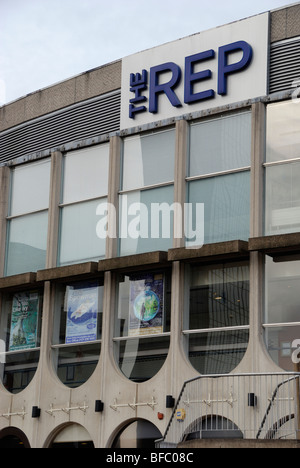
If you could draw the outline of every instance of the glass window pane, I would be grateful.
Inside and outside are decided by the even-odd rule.
[[[286,233],[299,232],[300,228],[300,163],[295,163],[291,164],[287,164],[266,168],[266,224],[265,229],[267,235]]]
[[[249,324],[249,266],[248,262],[225,265],[217,265],[213,267],[197,266],[191,268],[190,277],[190,318],[189,329],[204,329],[226,327],[235,327]]]
[[[217,332],[193,335],[189,336],[189,357],[192,364],[199,373],[204,375],[213,374],[226,374],[231,372],[236,368],[243,358],[248,348],[249,336],[249,330],[238,330],[236,331]]]
[[[123,275],[119,278],[118,301],[115,320],[115,337],[130,337],[130,339],[115,342],[116,359],[122,372],[127,378],[136,382],[141,382],[151,379],[161,368],[167,358],[170,340],[169,336],[158,336],[170,331],[171,303],[171,275],[165,272],[151,272],[147,273],[134,273],[130,275]],[[158,335],[149,337],[151,335]]]
[[[7,253],[6,266],[6,274],[7,276],[19,274],[31,271],[34,272],[45,268],[46,258],[47,237],[48,219],[48,212],[44,212],[13,219],[9,221],[9,232]]]
[[[155,449],[156,445],[155,443],[157,440],[162,438],[162,435],[158,429],[151,423],[145,420],[139,420],[129,424],[119,432],[112,445],[112,449],[130,449],[134,448],[143,449]]]
[[[300,322],[300,316],[299,312],[300,300],[299,294],[300,286],[300,261],[276,262],[271,257],[266,257],[266,267],[265,271],[266,277],[266,297],[265,320],[265,324],[296,322]]]
[[[5,388],[12,393],[18,393],[27,387],[33,378],[38,365],[39,357],[39,352],[41,332],[43,301],[43,295],[41,291],[28,291],[24,292],[18,292],[3,297],[2,306],[0,328],[0,339],[3,344],[3,348],[0,357],[0,377]]]
[[[85,345],[55,349],[53,351],[53,357],[56,363],[57,374],[62,383],[70,388],[77,388],[87,382],[94,372],[98,364],[101,348],[100,343],[96,344],[91,343]]]
[[[103,297],[104,292],[103,281],[92,281],[87,281],[64,285],[57,286],[56,291],[53,345],[62,345],[62,347],[56,347],[52,349],[52,354],[54,366],[58,376],[63,383],[71,388],[75,388],[83,384],[90,378],[98,364],[101,348],[100,342],[102,335]]]
[[[109,151],[109,144],[105,144],[69,153],[64,159],[64,175],[63,198],[63,203],[69,203],[106,196],[108,192]]]
[[[122,190],[130,190],[140,188],[147,186],[166,182],[170,182],[174,180],[175,135],[175,130],[173,130],[148,135],[144,135],[127,138],[124,142],[123,171],[123,179]]]
[[[269,105],[267,108],[267,142],[266,161],[269,162],[281,161],[300,157],[300,134],[299,130],[300,124],[300,120],[299,105],[297,105],[292,100],[284,102]]]
[[[14,216],[41,210],[47,209],[49,205],[49,195],[50,179],[51,161],[48,159],[37,163],[33,163],[29,165],[19,166],[12,171],[12,185],[11,204],[10,215]]]
[[[13,394],[17,394],[24,390],[30,383],[33,379],[35,375],[38,366],[40,353],[39,351],[34,351],[30,352],[24,352],[16,354],[10,354],[6,355],[6,361],[5,366],[0,365],[0,369],[3,368],[2,374],[3,384],[5,388]]]
[[[168,355],[170,340],[170,336],[147,339],[142,339],[138,338],[115,343],[116,358],[120,369],[125,376],[132,381],[140,383],[147,381],[154,377],[160,370],[166,361]]]
[[[251,112],[246,112],[193,124],[190,131],[190,163],[189,176],[194,176],[210,174],[250,166],[251,164]]]
[[[83,343],[97,340],[101,340],[102,334],[103,295],[104,289],[103,284],[92,280],[57,287],[56,296],[56,310],[57,315],[55,323],[55,328],[53,344],[62,344]]]
[[[196,203],[204,203],[204,243],[207,244],[233,240],[248,240],[250,235],[250,172],[247,171],[236,174],[232,174],[195,181],[189,183],[189,202],[193,204],[195,209]]]
[[[161,250],[166,251],[172,247],[173,243],[173,224],[174,212],[172,208],[174,197],[174,186],[168,186],[150,190],[140,191],[120,196],[120,255],[123,256]]]
[[[102,259],[105,255],[106,240],[98,238],[96,230],[99,217],[96,215],[98,204],[108,202],[104,199],[91,201],[69,206],[62,208],[61,215],[60,249],[59,260],[59,265],[65,265],[75,263]]]
[[[293,358],[292,354],[298,348],[293,348],[293,343],[295,340],[299,340],[300,334],[300,326],[294,326],[290,327],[265,328],[265,340],[267,348],[274,362],[281,368],[287,371],[296,372],[296,366],[293,362]],[[298,352],[297,358],[299,354]]]

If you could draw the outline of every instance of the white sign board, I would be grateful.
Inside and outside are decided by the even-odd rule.
[[[195,35],[129,56],[123,59],[122,66],[121,130],[194,112],[226,105],[266,95],[267,91],[267,73],[269,22],[269,13],[259,15]]]

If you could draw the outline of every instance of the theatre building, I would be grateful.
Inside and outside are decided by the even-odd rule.
[[[216,439],[226,446],[296,446],[300,436],[299,379],[300,331],[300,4],[294,4],[141,52],[90,71],[0,107],[0,447],[23,448],[105,448],[214,446]]]

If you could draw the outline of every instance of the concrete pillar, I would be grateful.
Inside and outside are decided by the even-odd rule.
[[[118,252],[118,235],[119,213],[119,195],[118,195],[120,188],[120,174],[121,152],[121,146],[122,142],[121,137],[115,136],[110,139],[110,151],[109,174],[108,201],[108,218],[109,234],[106,241],[106,258],[113,258],[117,256]]]
[[[62,172],[63,157],[61,152],[53,152],[51,158],[51,171],[50,186],[49,203],[48,226],[47,251],[46,264],[46,268],[53,268],[57,266],[57,257],[59,237],[59,217],[60,211],[59,207],[61,190]]]
[[[6,241],[6,234],[7,228],[6,217],[8,216],[9,202],[10,177],[10,169],[5,166],[0,168],[0,277],[4,277],[5,263]]]
[[[181,210],[175,210],[174,217],[174,233],[173,248],[185,247],[184,222],[184,204],[186,200],[186,172],[188,152],[188,133],[189,127],[187,121],[183,120],[176,121],[176,138],[175,161],[174,196],[174,202],[181,205]],[[176,239],[176,233],[181,233],[181,237]]]

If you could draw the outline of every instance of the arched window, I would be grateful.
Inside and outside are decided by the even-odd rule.
[[[188,267],[186,272],[189,285],[189,315],[184,318],[184,334],[189,343],[189,355],[190,361],[196,370],[202,374],[222,374],[229,373],[236,368],[244,356],[248,346],[249,336],[249,263],[246,261],[226,264],[204,265],[197,265]]]
[[[54,449],[94,449],[94,444],[87,430],[83,426],[76,424],[71,424],[64,428],[56,435],[49,448]]]
[[[134,448],[155,448],[155,441],[161,438],[163,436],[158,429],[151,423],[145,420],[138,420],[134,422],[129,424],[122,429],[117,436],[112,444],[112,448],[116,449],[121,448],[121,449]]]
[[[55,369],[60,380],[68,387],[75,388],[85,383],[92,375],[98,363],[101,350],[102,326],[103,302],[103,280],[91,280],[87,281],[56,286],[56,295],[54,321],[54,332],[52,350],[53,360]]]
[[[118,300],[115,319],[115,334],[114,339],[116,360],[122,373],[129,379],[136,382],[143,382],[149,380],[157,374],[164,364],[168,354],[170,341],[171,280],[170,273],[166,271],[151,272],[145,273],[135,273],[119,276],[118,289]]]
[[[266,296],[265,307],[264,327],[266,344],[269,352],[274,362],[284,370],[295,371],[295,364],[292,359],[293,347],[298,348],[292,344],[300,338],[299,301],[300,275],[300,262],[297,256],[270,258],[272,257],[266,256],[265,279],[265,292]]]
[[[225,417],[221,416],[208,416],[197,421],[187,429],[183,439],[184,442],[191,440],[210,439],[243,439],[243,434],[236,425],[230,420]]]
[[[40,343],[43,300],[43,296],[42,291],[38,290],[16,292],[3,296],[0,321],[0,377],[5,388],[12,393],[19,393],[27,387],[34,377],[38,364],[40,352]]]
[[[28,440],[26,436],[22,431],[18,429],[13,427],[3,429],[0,433],[0,449],[26,449],[30,448],[30,445]]]

